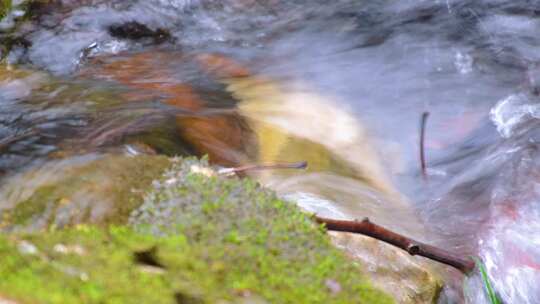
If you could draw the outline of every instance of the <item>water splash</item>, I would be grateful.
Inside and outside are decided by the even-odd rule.
[[[521,93],[514,94],[507,97],[498,102],[490,111],[490,118],[503,138],[507,138],[511,137],[519,126],[530,118],[540,118],[540,105],[533,102],[528,94]]]

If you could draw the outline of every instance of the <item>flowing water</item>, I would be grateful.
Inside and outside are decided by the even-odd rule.
[[[135,1],[67,0],[29,6],[27,16],[16,8],[0,22],[3,63],[0,68],[0,169],[4,179],[61,157],[64,165],[86,153],[119,153],[208,154],[214,163],[229,166],[252,162],[309,160],[312,169],[305,172],[262,173],[256,177],[305,208],[329,216],[347,218],[369,217],[376,222],[463,255],[477,255],[484,261],[495,288],[504,303],[535,303],[540,296],[540,145],[540,2],[523,0],[369,1],[145,0]],[[459,275],[451,272],[441,302],[487,303],[478,275],[465,280],[463,297]],[[419,170],[419,123],[422,112],[430,112],[426,130],[427,178]]]

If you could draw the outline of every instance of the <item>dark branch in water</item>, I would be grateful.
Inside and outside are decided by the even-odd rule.
[[[389,230],[371,222],[366,218],[362,221],[353,221],[329,219],[315,216],[315,220],[319,223],[324,224],[328,230],[354,233],[366,235],[390,244],[406,251],[413,256],[417,255],[425,257],[453,267],[468,275],[475,268],[475,264],[472,259],[459,257],[452,253],[442,249],[416,241]]]
[[[420,162],[422,175],[425,180],[427,180],[427,169],[425,157],[425,132],[428,116],[429,118],[429,112],[423,112],[422,114],[420,126],[420,139],[419,143],[420,155]]]
[[[231,168],[225,168],[218,171],[219,174],[226,174],[239,173],[249,171],[259,170],[278,169],[303,169],[307,168],[307,164],[306,160],[301,162],[291,163],[285,163],[265,164],[247,165],[239,167]]]

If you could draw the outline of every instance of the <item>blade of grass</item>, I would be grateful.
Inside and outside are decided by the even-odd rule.
[[[482,280],[484,286],[490,302],[490,304],[502,304],[502,302],[495,292],[487,273],[487,270],[483,262],[478,258],[474,258],[475,261],[478,269],[479,269]]]

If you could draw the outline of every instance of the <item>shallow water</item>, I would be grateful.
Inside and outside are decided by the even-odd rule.
[[[540,253],[538,245],[540,187],[538,133],[540,74],[540,4],[533,1],[346,1],[264,1],[159,0],[123,1],[71,0],[31,8],[33,16],[21,19],[17,11],[0,22],[3,42],[12,46],[0,71],[0,168],[6,177],[54,158],[93,152],[116,153],[125,151],[126,143],[164,154],[207,154],[217,163],[228,166],[249,162],[308,160],[312,166],[306,173],[264,173],[257,177],[285,196],[298,200],[305,208],[336,217],[357,218],[368,216],[374,221],[461,254],[481,256],[504,303],[534,303],[539,296]],[[419,122],[422,112],[430,112],[426,134],[428,178],[424,180],[419,169]],[[477,277],[467,281],[467,303],[485,303]],[[461,301],[461,285],[457,279],[441,301]],[[236,80],[245,73],[256,80],[244,82]],[[207,57],[216,53],[222,54],[220,58]]]

